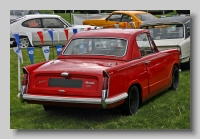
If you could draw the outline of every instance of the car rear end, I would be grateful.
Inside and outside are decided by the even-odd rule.
[[[46,104],[50,105],[69,106],[87,107],[102,108],[109,108],[114,106],[126,97],[126,94],[121,94],[114,96],[109,96],[109,86],[110,78],[106,71],[105,72],[106,68],[100,67],[94,71],[94,69],[90,68],[74,69],[70,69],[66,70],[59,68],[61,70],[57,70],[53,68],[49,69],[43,67],[50,65],[52,63],[46,63],[45,66],[39,67],[34,70],[24,67],[23,70],[24,75],[23,76],[21,91],[18,95],[22,102],[26,102],[32,104]]]

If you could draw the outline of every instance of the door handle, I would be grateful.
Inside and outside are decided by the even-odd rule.
[[[147,61],[145,62],[147,66],[148,65],[150,64],[150,61]]]

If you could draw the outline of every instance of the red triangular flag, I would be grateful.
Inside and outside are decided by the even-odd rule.
[[[43,46],[44,44],[44,37],[42,31],[38,31],[37,33],[42,43]]]
[[[64,29],[64,30],[66,37],[67,42],[68,40],[68,29]]]
[[[124,22],[124,28],[127,28],[127,22]]]
[[[90,26],[89,28],[88,26],[87,30],[91,30]]]

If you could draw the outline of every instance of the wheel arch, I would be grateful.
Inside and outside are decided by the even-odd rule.
[[[134,83],[130,85],[128,90],[128,94],[129,93],[132,87],[135,86],[138,88],[139,94],[139,104],[143,103],[142,102],[142,88],[140,83]]]

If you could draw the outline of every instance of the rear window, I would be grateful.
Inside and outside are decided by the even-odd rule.
[[[115,38],[78,38],[80,39],[75,39],[71,41],[63,53],[63,55],[99,55],[116,56],[124,56],[126,52],[127,46],[127,40]]]
[[[136,14],[137,18],[138,18],[142,21],[153,20],[158,18],[148,13],[146,14]]]

